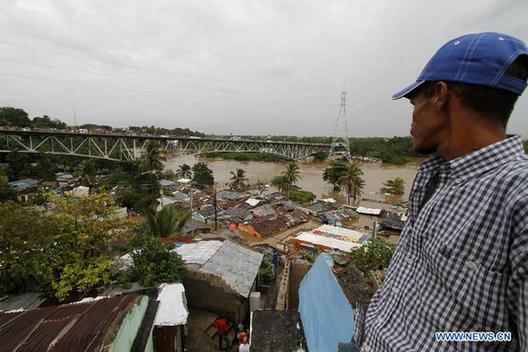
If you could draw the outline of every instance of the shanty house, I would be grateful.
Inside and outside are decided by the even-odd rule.
[[[7,183],[13,190],[16,194],[17,201],[22,202],[27,202],[36,195],[38,186],[40,181],[34,179],[27,178],[14,181]]]
[[[249,296],[256,286],[256,279],[263,255],[253,250],[227,240],[225,241],[202,241],[193,243],[177,245],[175,250],[182,258],[186,265],[183,283],[186,288],[186,294],[189,307],[218,313],[224,315],[233,321],[241,321],[246,319],[249,311]]]

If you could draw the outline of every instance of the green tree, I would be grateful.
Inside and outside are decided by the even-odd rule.
[[[328,157],[328,152],[322,151],[318,151],[320,152],[317,152],[313,155],[314,159],[314,161],[323,161],[327,159]]]
[[[150,233],[159,237],[166,237],[176,235],[180,235],[184,226],[191,217],[191,213],[188,209],[176,204],[170,204],[165,206],[158,212],[147,214],[147,223]]]
[[[153,286],[160,283],[168,283],[181,282],[185,268],[184,264],[180,256],[174,250],[174,245],[162,243],[158,238],[143,234],[131,241],[133,265],[129,272],[130,282],[137,282],[146,287]]]
[[[279,175],[281,176],[277,176],[272,179],[272,185],[276,187],[279,191],[285,195],[287,195],[291,189],[292,187],[286,175]]]
[[[117,278],[112,269],[112,260],[106,255],[102,255],[89,258],[84,261],[77,261],[67,264],[62,272],[60,280],[54,281],[52,286],[56,292],[56,297],[62,301],[72,296],[78,296],[82,297],[96,292],[97,289],[117,282]]]
[[[229,187],[232,189],[239,191],[243,191],[248,187],[247,183],[248,179],[247,178],[244,170],[237,167],[236,172],[231,171],[231,175]]]
[[[157,175],[149,172],[145,173],[141,172],[140,167],[140,163],[136,161],[119,162],[119,166],[114,168],[108,179],[107,188],[116,187],[115,192],[116,201],[122,206],[144,213],[154,212],[157,205],[156,200],[159,196],[161,188]]]
[[[23,109],[11,107],[0,107],[0,125],[9,126],[26,127],[30,126],[31,122],[29,118],[27,113]]]
[[[133,231],[133,224],[129,221],[116,216],[117,210],[109,194],[99,194],[86,197],[75,198],[67,194],[61,197],[50,193],[49,200],[54,210],[50,212],[38,212],[22,207],[15,203],[6,203],[0,206],[0,267],[0,291],[4,293],[37,290],[65,299],[70,294],[82,294],[93,289],[102,282],[106,281],[109,274],[105,269],[104,258],[111,259],[107,249],[109,242],[116,239],[130,238]],[[79,278],[84,278],[82,282],[75,282],[74,274]],[[93,282],[92,287],[88,287],[88,282]],[[100,274],[99,279],[93,277]],[[66,276],[62,276],[66,269]]]
[[[16,194],[14,190],[10,187],[6,181],[6,177],[1,177],[0,175],[0,202],[13,201],[16,199]]]
[[[397,177],[392,180],[387,180],[384,184],[383,182],[383,186],[380,190],[380,192],[384,194],[387,193],[392,195],[396,195],[400,196],[404,194],[405,190],[405,183],[403,179],[399,177]]]
[[[184,164],[179,165],[177,170],[176,172],[176,176],[179,178],[183,178],[190,179],[192,178],[192,174],[191,167],[187,164],[184,163]]]
[[[283,173],[283,174],[287,179],[290,185],[295,185],[298,181],[300,179],[300,175],[299,166],[295,163],[289,163],[286,169]]]
[[[89,159],[81,162],[76,172],[76,176],[80,179],[82,185],[88,187],[89,187],[89,193],[91,193],[92,189],[96,183],[97,169],[96,163],[93,159]]]
[[[8,164],[7,175],[10,181],[14,181],[24,177],[32,176],[31,172],[33,167],[31,165],[32,161],[32,157],[28,154],[15,151],[6,155],[6,161]]]
[[[31,175],[45,181],[54,181],[58,167],[58,158],[54,155],[43,153],[35,154],[29,156],[35,161],[36,161],[35,165],[31,167]]]
[[[67,124],[57,119],[53,119],[46,115],[41,116],[43,117],[34,117],[31,121],[31,126],[34,128],[48,128],[63,129],[67,128]]]
[[[394,253],[395,247],[380,237],[373,237],[367,241],[367,242],[353,250],[351,254],[351,259],[356,268],[366,276],[371,276],[373,271],[388,267],[391,259]]]
[[[339,180],[341,176],[343,176],[347,171],[349,163],[344,161],[333,161],[323,170],[323,180],[327,183],[331,184],[333,186],[333,190],[338,192],[341,188],[341,184]]]
[[[207,164],[201,162],[197,162],[192,168],[193,175],[192,180],[194,186],[198,188],[203,189],[214,185],[214,178],[212,170],[208,168]]]
[[[157,173],[163,170],[164,166],[164,162],[166,159],[160,148],[160,145],[157,141],[149,140],[146,144],[144,153],[141,157],[140,168],[142,172],[150,172]]]
[[[363,173],[357,165],[353,164],[348,164],[344,174],[339,177],[338,181],[341,186],[345,188],[347,195],[347,201],[350,206],[351,202],[352,198],[354,205],[362,193],[362,189],[364,188],[365,182],[362,178]]]

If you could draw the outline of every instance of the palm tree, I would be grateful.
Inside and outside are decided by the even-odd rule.
[[[238,168],[237,167],[236,172],[231,171],[231,175],[232,175],[230,179],[231,181],[229,185],[231,189],[237,190],[238,191],[243,191],[247,186],[246,180],[247,181],[249,180],[246,178],[245,171],[242,169]]]
[[[179,165],[179,166],[175,174],[179,178],[191,179],[192,177],[192,173],[191,168],[189,165],[184,163],[184,164]]]
[[[283,173],[283,177],[284,175],[287,179],[290,185],[295,185],[300,178],[300,174],[299,167],[296,163],[289,163],[286,169]]]
[[[339,177],[339,184],[344,187],[347,193],[348,200],[348,204],[351,204],[350,200],[353,199],[355,204],[357,200],[362,194],[362,189],[364,188],[365,182],[361,177],[363,173],[357,165],[353,164],[349,164],[347,168],[345,173]]]
[[[383,187],[380,189],[381,193],[388,193],[392,195],[396,195],[400,196],[404,194],[405,190],[405,184],[404,180],[400,177],[397,177],[393,180],[387,180],[384,184],[383,182]]]
[[[147,141],[146,148],[141,157],[140,165],[140,169],[144,172],[157,172],[163,170],[164,166],[163,162],[167,160],[163,153],[160,149],[160,145],[157,141]]]
[[[151,212],[147,214],[147,223],[149,231],[155,236],[166,237],[173,235],[180,235],[182,229],[186,223],[191,217],[191,212],[179,205],[173,204],[168,204],[159,211],[154,213]]]
[[[333,190],[337,192],[340,191],[341,186],[339,180],[339,178],[345,174],[349,164],[348,162],[340,161],[333,161],[323,170],[323,180],[327,183],[331,184],[333,186]]]
[[[280,175],[282,176],[277,176],[273,178],[272,183],[273,186],[277,187],[279,191],[283,193],[285,195],[287,195],[292,187],[286,175]]]

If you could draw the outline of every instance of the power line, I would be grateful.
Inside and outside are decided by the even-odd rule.
[[[19,75],[0,72],[1,76],[31,80],[46,81],[81,86],[96,88],[102,88],[142,93],[170,96],[188,99],[203,99],[203,97],[186,95],[179,95],[171,93],[148,90],[144,90],[129,88],[118,87],[80,82],[74,82],[65,80],[49,78],[27,76],[25,75]],[[332,106],[332,103],[296,103],[271,101],[269,102],[262,102],[271,105],[288,105],[311,106]],[[232,102],[255,103],[251,101],[239,99],[225,99],[217,97],[208,97],[207,99],[219,100],[224,101]]]
[[[43,51],[76,58],[84,60],[88,60],[107,64],[115,66],[120,66],[147,71],[178,75],[191,78],[211,81],[215,81],[221,83],[235,85],[246,86],[278,90],[286,90],[282,87],[278,86],[269,86],[243,82],[245,83],[227,81],[208,77],[204,77],[173,71],[156,68],[148,67],[126,63],[118,63],[97,58],[89,58],[65,52],[41,48],[37,48],[25,45],[17,44],[0,40],[0,44],[15,47],[37,51]],[[325,93],[327,92],[303,91],[309,94],[316,94]]]

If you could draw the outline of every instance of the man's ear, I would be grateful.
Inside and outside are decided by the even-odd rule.
[[[443,81],[438,81],[437,83],[436,81],[434,88],[435,91],[434,95],[431,100],[435,106],[436,110],[439,111],[445,108],[450,99],[450,95],[447,83]]]

